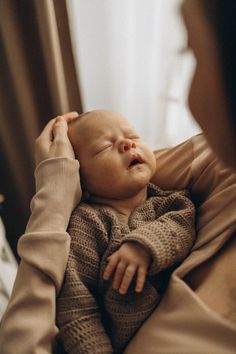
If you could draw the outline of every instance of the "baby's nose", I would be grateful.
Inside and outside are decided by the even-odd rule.
[[[128,151],[133,148],[136,148],[136,146],[135,142],[129,139],[124,139],[120,142],[119,146],[120,152],[124,152]]]

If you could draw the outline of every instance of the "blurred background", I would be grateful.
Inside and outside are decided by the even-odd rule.
[[[8,0],[0,0],[0,68],[1,72],[0,89],[0,194],[4,196],[4,201],[1,205],[1,215],[7,239],[15,256],[17,240],[24,231],[29,215],[29,205],[34,192],[34,141],[48,120],[57,115],[73,110],[80,112],[101,108],[118,111],[127,117],[153,149],[177,144],[200,131],[186,107],[187,92],[195,64],[193,56],[186,48],[187,41],[186,33],[179,14],[180,0]]]

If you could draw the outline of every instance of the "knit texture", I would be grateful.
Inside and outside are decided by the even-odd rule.
[[[93,354],[120,353],[128,342],[158,304],[160,300],[160,290],[165,277],[165,271],[185,258],[188,254],[193,244],[195,237],[195,211],[187,191],[163,191],[159,188],[150,184],[148,188],[148,196],[146,202],[135,209],[130,216],[127,223],[110,207],[81,203],[74,211],[71,218],[68,231],[71,236],[71,249],[63,286],[57,302],[57,322],[60,328],[58,339],[63,343],[65,350],[69,353]],[[107,257],[117,250],[123,242],[135,241],[143,245],[151,253],[152,261],[143,291],[139,293],[135,293],[135,279],[126,295],[121,295],[111,287],[111,282],[104,281],[102,276],[107,263],[106,262]]]

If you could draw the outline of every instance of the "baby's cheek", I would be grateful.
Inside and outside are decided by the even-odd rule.
[[[149,150],[146,150],[145,158],[147,162],[150,166],[151,170],[155,171],[156,169],[156,159],[154,154],[151,150],[147,149]]]
[[[116,158],[108,157],[110,158],[106,158],[106,160],[104,162],[102,167],[104,171],[107,171],[108,173],[112,173],[116,171],[116,174],[121,168],[121,164],[117,162]]]

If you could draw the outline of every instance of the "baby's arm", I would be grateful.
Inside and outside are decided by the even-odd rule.
[[[160,206],[161,214],[157,219],[139,228],[134,230],[122,239],[122,243],[129,241],[134,241],[144,246],[151,256],[151,263],[147,273],[150,275],[154,275],[167,268],[168,268],[184,259],[189,253],[195,240],[196,233],[195,226],[195,208],[189,197],[189,193],[185,190],[183,191],[177,191],[173,192],[163,191],[163,202]]]
[[[142,291],[147,272],[151,275],[156,274],[162,270],[169,267],[185,258],[189,252],[193,244],[195,237],[195,227],[194,223],[195,217],[195,210],[193,204],[190,200],[186,191],[178,192],[164,192],[162,209],[163,209],[162,215],[155,220],[146,224],[139,228],[134,230],[124,237],[120,249],[108,257],[108,264],[104,273],[104,279],[108,279],[114,271],[113,288],[118,289],[121,294],[125,294],[134,276],[137,276],[136,287],[136,291]]]
[[[101,222],[91,208],[82,203],[74,212],[71,218],[69,229],[69,233],[71,236],[71,249],[63,286],[57,301],[57,322],[60,329],[58,340],[62,342],[67,353],[72,353],[83,354],[90,353],[111,354],[113,351],[110,340],[106,333],[101,320],[101,314],[95,294],[98,294],[98,278],[100,262],[100,254],[103,254],[104,248],[107,244],[106,233]]]

